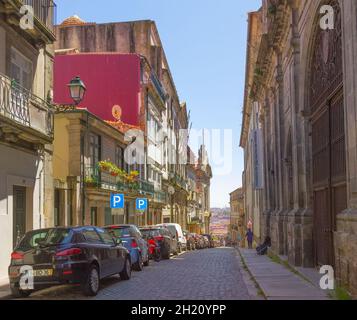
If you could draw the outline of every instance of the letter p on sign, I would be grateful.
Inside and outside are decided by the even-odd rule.
[[[124,207],[124,195],[122,194],[111,194],[110,203],[110,207],[113,209],[123,209]]]
[[[139,210],[146,210],[148,206],[148,200],[144,198],[140,198],[136,199],[136,209]]]

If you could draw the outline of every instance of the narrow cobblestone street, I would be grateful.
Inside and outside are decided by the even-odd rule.
[[[188,252],[169,260],[163,260],[158,263],[153,262],[141,272],[132,272],[132,278],[128,281],[122,281],[117,277],[112,277],[103,281],[101,290],[95,299],[102,300],[217,300],[225,299],[226,300],[246,300],[250,298],[245,284],[240,271],[239,257],[236,250],[232,248],[215,248]],[[41,291],[33,294],[29,299],[52,299],[56,300],[69,299],[74,299],[79,300],[86,299],[77,287],[69,287],[65,286]]]

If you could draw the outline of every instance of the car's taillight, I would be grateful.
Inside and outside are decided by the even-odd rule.
[[[65,250],[64,250],[56,253],[57,258],[58,257],[71,256],[78,255],[82,253],[82,249],[78,248],[73,248]]]
[[[131,243],[131,247],[133,248],[137,248],[138,246],[138,244],[134,238]]]
[[[11,259],[14,260],[23,260],[24,256],[24,254],[17,252],[13,252],[11,255]]]

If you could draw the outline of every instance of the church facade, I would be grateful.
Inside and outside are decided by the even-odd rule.
[[[250,204],[247,195],[245,206],[249,219],[249,209],[253,207],[259,214],[252,226],[260,231],[254,235],[261,242],[267,236],[272,237],[272,252],[286,256],[292,265],[306,267],[333,266],[338,284],[346,289],[353,295],[357,295],[357,206],[357,14],[357,2],[353,0],[274,0],[263,0],[261,10],[251,14],[254,18],[249,19],[246,82],[241,143],[245,151],[245,168],[244,177],[245,195],[256,193],[261,201]],[[262,139],[253,139],[258,134]]]

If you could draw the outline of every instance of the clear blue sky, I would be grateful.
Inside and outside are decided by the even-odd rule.
[[[57,23],[62,22],[66,17],[76,14],[86,21],[99,23],[149,19],[156,21],[159,32],[181,101],[186,101],[191,113],[193,127],[197,129],[233,129],[233,171],[229,174],[221,176],[215,176],[212,181],[211,194],[211,207],[223,207],[229,205],[229,193],[241,185],[241,178],[243,167],[243,153],[239,146],[244,86],[247,25],[247,12],[259,9],[261,0],[144,0],[74,0],[56,0],[57,6]]]

